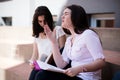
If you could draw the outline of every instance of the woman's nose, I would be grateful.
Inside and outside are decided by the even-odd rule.
[[[44,21],[42,21],[42,25],[44,25]]]
[[[64,19],[64,15],[62,15],[61,18]]]

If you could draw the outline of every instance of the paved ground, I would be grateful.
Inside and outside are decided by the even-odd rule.
[[[9,78],[8,76],[6,80],[28,80],[31,70],[31,69],[28,63],[24,63],[19,65],[18,65],[14,67],[7,69],[6,72],[8,74],[5,74],[9,76]]]

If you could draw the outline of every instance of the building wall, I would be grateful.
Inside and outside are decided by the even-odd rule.
[[[9,0],[11,1],[0,2],[0,17],[7,17],[12,16],[12,26],[19,26],[17,27],[24,26],[22,27],[27,26],[32,26],[32,20],[34,12],[36,8],[37,7],[43,5],[47,6],[50,10],[53,15],[57,15],[57,17],[59,16],[61,9],[61,8],[65,3],[66,5],[66,1],[68,0],[62,0],[58,1],[54,0]]]
[[[12,26],[30,26],[30,21],[31,23],[30,18],[30,0],[10,0],[12,1],[1,2],[0,5],[0,17],[12,17]]]
[[[117,27],[120,27],[119,20],[120,22],[120,5],[119,7],[120,3],[120,0],[68,0],[65,5],[76,4],[83,6],[88,14],[104,13],[115,13],[115,25],[113,26]],[[60,25],[60,22],[58,22],[58,25]]]
[[[98,34],[101,40],[104,51],[105,50],[119,51],[120,51],[120,28],[93,28]]]
[[[118,27],[120,27],[119,20],[120,22],[120,8],[119,3],[120,5],[120,0],[62,0],[58,1],[54,0],[9,0],[11,1],[1,2],[0,3],[0,17],[8,16],[12,16],[12,26],[31,26],[33,14],[36,7],[42,5],[44,5],[48,7],[53,15],[57,15],[57,19],[58,21],[57,25],[60,25],[61,21],[61,15],[60,17],[61,13],[61,12],[64,6],[72,4],[77,4],[83,6],[88,14],[105,13],[115,13],[115,25],[113,26]]]
[[[35,7],[37,7],[43,5],[48,7],[52,14],[53,15],[57,15],[57,21],[60,16],[60,14],[64,5],[66,5],[68,1],[66,0],[58,0],[60,1],[54,0],[35,0]]]

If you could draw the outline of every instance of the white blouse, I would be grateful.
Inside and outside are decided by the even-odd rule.
[[[68,64],[71,59],[71,65],[72,67],[80,65],[82,65],[93,62],[94,61],[99,58],[104,58],[103,51],[99,38],[96,34],[96,33],[91,30],[86,30],[81,34],[76,34],[73,44],[72,46],[71,41],[72,36],[71,38],[71,36],[67,38],[67,41],[66,41],[64,49],[62,54],[64,61],[66,61]],[[99,71],[92,72],[78,73],[80,74],[76,75],[84,80],[100,80],[101,74],[100,69]]]
[[[35,41],[37,44],[39,56],[39,60],[44,61],[45,61],[48,56],[52,53],[52,47],[51,43],[48,38],[43,39],[41,38],[35,38]],[[61,26],[57,26],[55,27],[56,33],[56,39],[57,39],[62,36],[65,35],[65,34]]]

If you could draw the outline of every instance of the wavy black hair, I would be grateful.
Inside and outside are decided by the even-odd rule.
[[[45,17],[45,21],[53,32],[54,24],[51,12],[49,10],[46,6],[40,6],[36,8],[33,18],[33,22],[32,25],[33,32],[32,36],[37,38],[39,35],[39,33],[44,32],[44,30],[41,26],[40,24],[39,26],[38,20],[38,16],[44,16]]]

